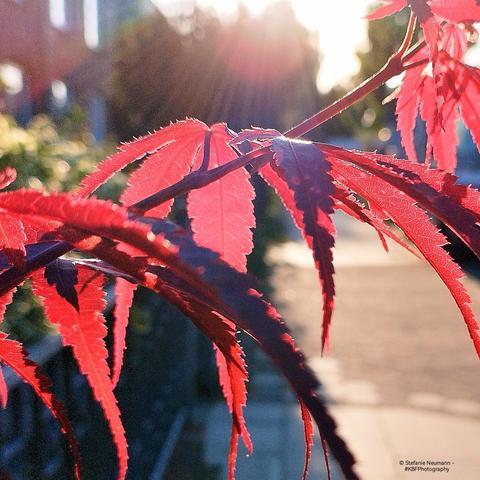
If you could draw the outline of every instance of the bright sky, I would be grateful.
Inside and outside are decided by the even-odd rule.
[[[310,30],[318,32],[319,44],[322,54],[322,66],[318,81],[318,86],[321,91],[327,91],[336,84],[348,81],[349,77],[358,70],[358,62],[354,54],[355,50],[366,45],[366,21],[362,18],[366,13],[367,5],[371,4],[373,0],[335,0],[331,1],[319,0],[290,0],[298,19]],[[216,11],[220,18],[227,18],[234,14],[241,0],[153,0],[166,15],[176,15],[180,11],[191,11],[194,3],[202,7],[210,8]],[[259,14],[269,5],[275,2],[275,0],[243,0],[243,4],[254,14]]]

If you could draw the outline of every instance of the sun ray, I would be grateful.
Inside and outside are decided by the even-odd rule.
[[[318,88],[322,91],[327,91],[338,83],[346,83],[351,76],[357,72],[359,65],[355,52],[360,48],[366,48],[366,22],[358,21],[365,15],[372,0],[338,0],[326,3],[319,0],[289,0],[299,21],[308,29],[313,32],[318,32],[318,44],[322,60],[322,66],[317,82]],[[240,4],[244,5],[254,17],[279,0],[233,0],[226,2],[222,0],[194,0],[174,2],[167,0],[154,0],[160,10],[168,16],[173,16],[183,11],[191,10],[193,5],[197,4],[200,8],[212,10],[222,21],[228,21],[235,17],[237,9]],[[342,62],[338,63],[338,58],[342,58]]]

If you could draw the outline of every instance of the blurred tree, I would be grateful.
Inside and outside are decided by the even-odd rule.
[[[158,12],[126,27],[113,44],[113,62],[109,103],[115,131],[121,140],[128,140],[187,116],[199,118],[209,124],[222,121],[235,130],[256,126],[284,129],[318,110],[320,102],[316,81],[319,65],[319,55],[312,36],[298,21],[288,2],[280,1],[266,9],[262,15],[254,18],[245,7],[240,7],[236,19],[228,24],[201,10],[196,10],[190,15],[168,20]],[[255,249],[249,260],[249,270],[259,276],[265,276],[267,272],[263,257],[270,240],[283,238],[281,207],[259,180],[254,177],[257,192],[256,213],[262,220],[254,232]]]
[[[161,14],[157,13],[143,19],[140,23],[127,25],[115,41],[113,47],[113,63],[109,103],[112,114],[113,127],[119,138],[123,140],[129,140],[134,136],[153,130],[166,123],[170,120],[166,114],[170,91],[174,91],[176,72],[178,65],[184,62],[185,50],[181,36],[167,21]]]
[[[27,186],[31,188],[43,188],[48,191],[64,191],[70,189],[77,184],[84,175],[93,169],[95,165],[104,155],[104,149],[95,145],[93,137],[86,127],[78,112],[72,112],[58,128],[46,115],[39,115],[33,118],[29,125],[25,128],[19,127],[11,117],[0,114],[0,170],[7,166],[15,167],[17,174],[17,180],[13,183],[12,188]]]
[[[259,17],[252,17],[245,8],[240,8],[236,21],[224,25],[216,18],[200,10],[194,11],[192,15],[175,19],[169,23],[159,12],[124,30],[115,43],[110,103],[115,129],[121,139],[128,139],[187,116],[195,116],[207,122],[226,121],[234,130],[255,125],[280,128],[288,126],[317,110],[319,97],[315,82],[319,65],[319,57],[308,32],[296,19],[293,11],[288,3],[280,2],[271,6]]]

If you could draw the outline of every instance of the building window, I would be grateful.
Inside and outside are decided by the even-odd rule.
[[[4,63],[0,65],[0,111],[5,111],[15,116],[16,120],[25,125],[31,118],[32,114],[32,106],[28,79],[21,68],[11,63]]]
[[[6,95],[13,96],[21,93],[24,88],[24,84],[23,73],[21,69],[11,64],[0,64],[0,88]]]
[[[64,29],[67,25],[67,15],[66,0],[49,0],[49,11],[50,21],[53,26],[60,29]]]
[[[54,80],[51,85],[51,92],[52,106],[54,110],[63,110],[67,106],[68,102],[68,87],[63,81],[59,80]]]
[[[92,49],[96,49],[100,45],[99,22],[98,0],[84,0],[83,4],[84,28],[84,36],[85,42],[88,47]]]

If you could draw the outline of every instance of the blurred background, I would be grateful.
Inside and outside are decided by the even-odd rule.
[[[286,129],[322,108],[377,71],[400,43],[409,16],[407,11],[374,23],[363,18],[377,2],[362,0],[313,1],[235,0],[0,0],[0,167],[15,166],[19,176],[12,188],[22,187],[69,190],[119,143],[152,131],[180,118],[195,117],[209,123],[224,121],[234,130],[256,126]],[[427,456],[410,449],[420,435],[412,429],[401,436],[399,425],[422,424],[412,413],[443,415],[420,429],[434,436],[479,435],[478,370],[459,318],[441,285],[422,266],[394,249],[390,258],[383,254],[375,236],[338,215],[337,277],[339,301],[330,357],[319,360],[321,299],[310,260],[281,206],[255,176],[257,224],[254,253],[249,260],[249,268],[278,303],[325,382],[326,395],[358,457],[364,478],[404,479],[397,463],[406,456]],[[141,292],[131,315],[124,372],[117,391],[130,445],[130,479],[224,479],[229,427],[224,408],[218,405],[219,391],[210,347],[173,308]],[[20,288],[1,328],[28,345],[32,356],[54,380],[57,394],[65,403],[82,444],[86,479],[114,479],[115,461],[108,430],[68,350],[62,350],[53,328],[46,323],[27,285]],[[261,354],[244,338],[252,369],[250,423],[269,426],[254,432],[260,453],[247,460],[241,455],[237,478],[297,479],[302,464],[302,436],[288,391]],[[7,371],[11,395],[7,409],[0,413],[0,478],[53,480],[69,478],[70,463],[58,428],[29,390]],[[313,139],[350,147],[404,155],[395,127],[394,102],[381,105],[400,83],[396,79],[309,135]],[[460,181],[480,186],[479,156],[468,132],[459,124],[461,143],[458,148]],[[480,465],[468,453],[452,478],[480,478]],[[472,271],[468,283],[477,295],[476,266],[458,245],[453,251]],[[100,191],[102,197],[116,198],[126,179],[120,174]],[[298,439],[300,450],[289,456],[281,440],[287,436]],[[324,478],[321,455],[316,451],[311,478]],[[468,52],[470,64],[480,65],[480,52],[476,45]],[[424,149],[425,139],[420,120],[417,126],[418,150]],[[428,454],[438,461],[452,445],[448,444]],[[174,214],[182,219],[182,201]],[[451,425],[444,418],[459,420]]]

